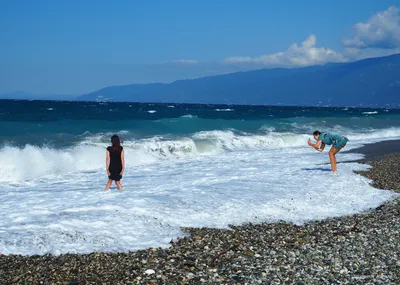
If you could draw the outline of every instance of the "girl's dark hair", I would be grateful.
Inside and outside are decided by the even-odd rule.
[[[115,150],[119,149],[120,148],[121,148],[120,138],[116,135],[113,135],[111,138],[112,148]]]
[[[321,134],[320,131],[316,130],[316,132],[315,130],[313,134],[314,136],[318,135],[319,136]]]

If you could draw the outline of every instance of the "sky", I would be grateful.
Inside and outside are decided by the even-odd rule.
[[[400,2],[393,0],[309,0],[305,1],[293,0],[218,0],[173,0],[120,0],[116,1],[96,0],[0,0],[0,93],[23,91],[36,94],[57,94],[78,95],[88,93],[107,86],[140,83],[169,82],[176,80],[263,68],[284,67],[293,68],[333,62],[346,62],[371,57],[400,53]]]

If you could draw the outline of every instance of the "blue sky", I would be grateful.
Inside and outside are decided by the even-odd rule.
[[[329,62],[351,61],[363,58],[400,52],[400,13],[396,1],[376,0],[309,0],[305,1],[291,0],[214,1],[154,0],[133,1],[75,0],[0,0],[0,93],[23,91],[40,94],[82,94],[111,85],[170,81],[251,69],[278,67],[298,67]]]

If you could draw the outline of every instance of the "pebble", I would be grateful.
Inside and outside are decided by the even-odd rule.
[[[149,269],[145,271],[145,274],[150,275],[155,274],[155,271],[151,269]]]

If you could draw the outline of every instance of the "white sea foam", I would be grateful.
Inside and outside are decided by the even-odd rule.
[[[362,112],[362,114],[370,115],[377,114],[379,113],[376,111],[370,111],[368,112]]]
[[[233,109],[225,108],[227,109],[215,109],[215,111],[222,112],[230,112],[235,110]]]
[[[23,148],[3,147],[0,151],[2,162],[0,169],[0,180],[3,184],[0,197],[0,252],[4,254],[85,253],[96,251],[125,251],[149,247],[168,246],[169,240],[183,235],[180,226],[203,226],[224,228],[231,224],[283,220],[299,224],[312,220],[350,214],[364,211],[398,195],[391,192],[372,188],[369,180],[354,173],[355,169],[366,169],[367,166],[354,163],[339,164],[337,174],[331,174],[327,152],[319,153],[305,145],[309,135],[270,133],[263,135],[240,136],[231,131],[198,132],[191,137],[173,140],[165,140],[161,137],[125,142],[126,168],[122,182],[126,188],[121,192],[113,188],[108,192],[103,191],[107,177],[104,170],[105,144],[92,139],[70,149],[58,150],[28,146]],[[347,147],[351,148],[373,141],[398,138],[399,129],[392,128],[369,133],[349,135],[350,141]],[[338,161],[360,158],[358,154],[339,153]]]
[[[123,144],[127,161],[132,165],[145,165],[164,160],[173,160],[203,156],[211,156],[233,151],[251,149],[284,149],[294,147],[306,147],[306,140],[312,136],[305,134],[283,133],[273,132],[272,128],[266,135],[239,135],[231,131],[205,131],[196,133],[192,136],[171,140],[158,136],[146,139],[126,141]],[[3,162],[0,166],[0,182],[14,182],[46,177],[50,175],[62,175],[70,173],[86,171],[96,171],[104,168],[104,162],[105,150],[108,144],[102,141],[103,135],[93,135],[75,147],[59,150],[46,147],[39,147],[28,145],[22,148],[7,146],[0,148],[0,154]],[[351,133],[347,136],[350,140],[347,149],[360,146],[364,142],[374,142],[399,138],[400,128],[390,128],[366,133]],[[123,130],[116,133],[126,135],[128,131]]]
[[[197,118],[197,116],[195,115],[188,114],[186,115],[181,116],[181,118]]]

